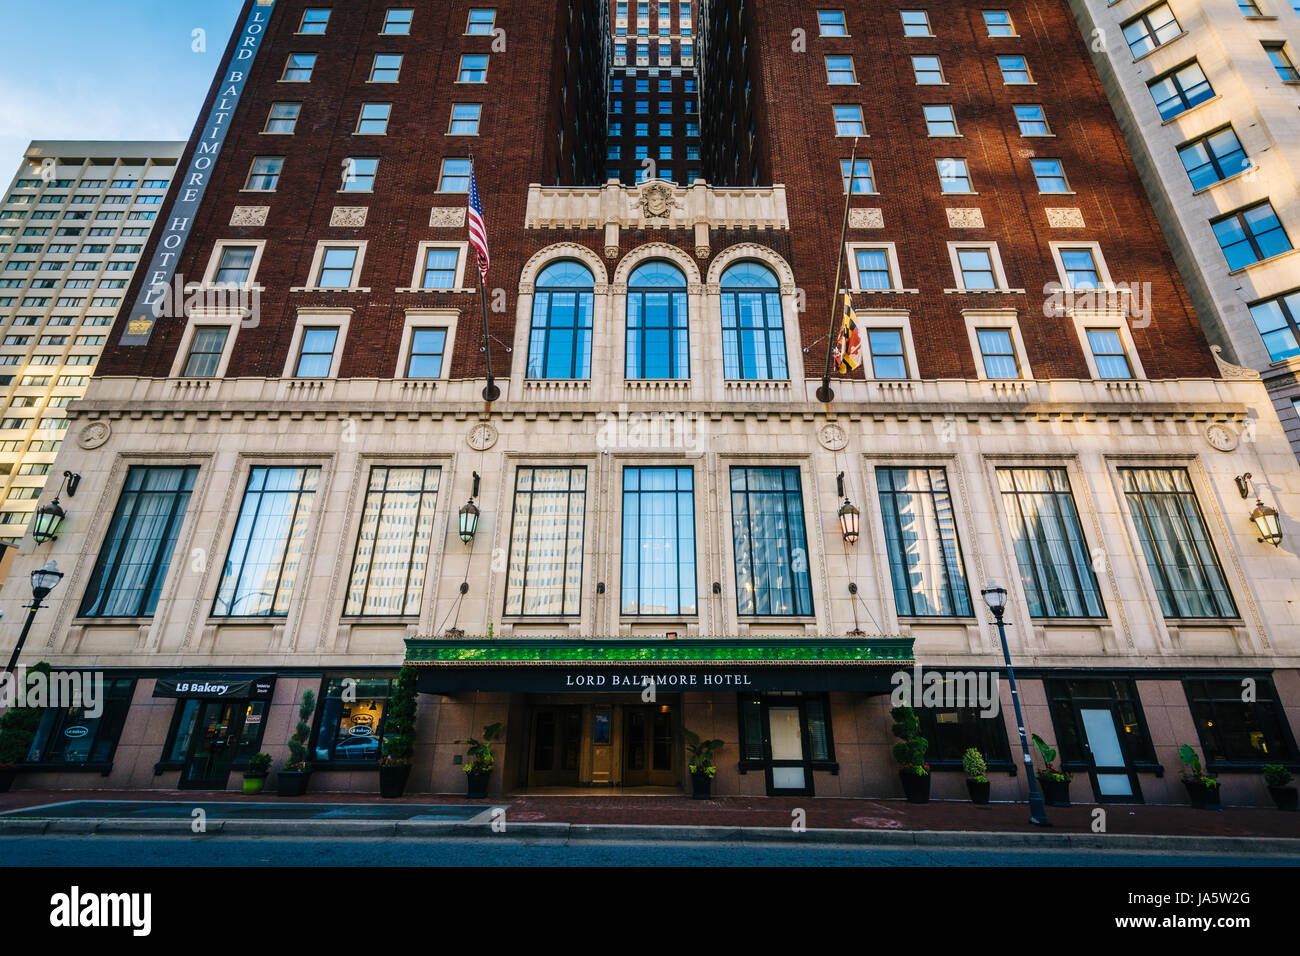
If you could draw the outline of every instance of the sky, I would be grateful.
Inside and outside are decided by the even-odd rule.
[[[33,139],[186,140],[190,133],[243,3],[237,0],[0,0],[0,182],[8,182]]]

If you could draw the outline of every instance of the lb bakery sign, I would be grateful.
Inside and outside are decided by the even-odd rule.
[[[221,83],[206,122],[195,145],[183,177],[174,187],[174,197],[139,293],[131,308],[126,328],[119,341],[122,346],[148,345],[159,310],[155,307],[170,295],[171,283],[219,154],[224,142],[272,13],[276,0],[255,0],[241,31],[234,51],[222,74]]]

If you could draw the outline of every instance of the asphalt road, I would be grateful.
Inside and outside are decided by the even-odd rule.
[[[216,837],[130,837],[78,836],[0,836],[0,867],[45,866],[204,866],[296,866],[300,867],[429,866],[464,867],[673,866],[727,867],[940,866],[1117,866],[1148,867],[1299,866],[1300,858],[1280,855],[1174,854],[1166,852],[1096,851],[881,848],[838,845],[798,846],[703,842],[659,843],[536,840],[499,837],[469,839],[271,838]]]

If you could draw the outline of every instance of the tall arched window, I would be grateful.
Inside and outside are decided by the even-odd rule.
[[[530,335],[527,377],[538,379],[589,379],[594,299],[594,280],[591,272],[578,261],[566,260],[548,265],[536,279]]]
[[[728,379],[788,379],[782,308],[777,277],[773,272],[757,262],[747,261],[731,266],[722,274],[720,284],[724,363],[724,376]]]
[[[665,261],[657,260],[645,263],[633,271],[628,281],[626,337],[626,378],[631,379],[689,379],[689,353],[687,287],[685,275],[675,266]]]

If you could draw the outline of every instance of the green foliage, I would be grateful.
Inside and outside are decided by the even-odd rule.
[[[310,768],[306,744],[310,734],[310,722],[315,710],[315,693],[310,689],[306,689],[299,708],[299,717],[294,733],[287,743],[291,755],[281,769],[287,771],[304,771]]]
[[[988,770],[986,762],[981,753],[975,748],[968,748],[963,755],[963,768],[968,779],[981,783],[987,783],[987,774]]]
[[[463,768],[467,774],[480,774],[490,772],[495,763],[495,756],[491,748],[491,743],[500,737],[505,725],[500,721],[484,727],[482,741],[473,738],[461,739],[454,741],[459,744],[468,745],[466,754],[467,760]]]
[[[1184,744],[1179,747],[1179,757],[1185,768],[1182,774],[1183,782],[1213,788],[1219,785],[1217,779],[1205,773],[1198,754],[1190,745]]]
[[[1272,764],[1263,766],[1263,775],[1267,786],[1274,787],[1283,787],[1290,783],[1294,778],[1292,773],[1284,766],[1280,764]]]
[[[683,735],[686,741],[688,753],[690,757],[688,771],[692,774],[702,773],[712,779],[716,774],[716,766],[714,760],[715,752],[724,746],[724,741],[717,739],[702,740],[697,734],[683,727]]]
[[[415,724],[417,705],[416,672],[413,667],[404,666],[399,672],[386,715],[382,757],[380,763],[384,765],[407,765],[412,762],[415,742]]]
[[[1053,766],[1058,754],[1057,750],[1047,743],[1038,734],[1032,734],[1032,740],[1043,758],[1044,767],[1036,773],[1040,780],[1045,780],[1053,782],[1069,782],[1072,778],[1072,774]]]
[[[43,714],[42,707],[13,707],[0,717],[0,766],[11,766],[25,762]],[[25,679],[33,673],[43,673],[48,680],[51,669],[48,663],[42,661],[27,669]]]
[[[255,754],[249,757],[248,765],[245,771],[245,777],[266,777],[273,759],[271,755],[263,752]]]
[[[931,770],[925,760],[925,756],[928,750],[928,740],[921,735],[919,720],[911,707],[903,706],[891,709],[890,714],[893,721],[892,732],[901,742],[893,746],[893,755],[903,771],[913,773],[919,776],[927,775]]]

